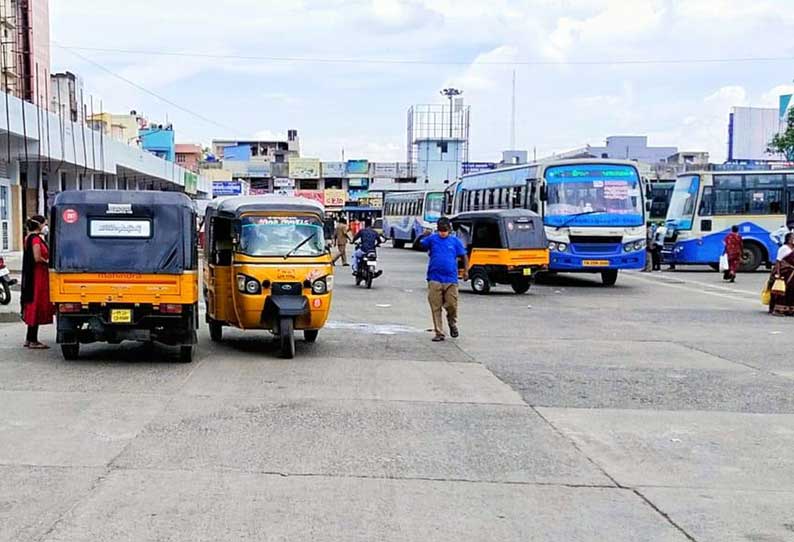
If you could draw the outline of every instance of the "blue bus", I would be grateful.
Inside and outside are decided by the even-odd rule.
[[[753,271],[763,264],[771,264],[776,256],[779,244],[770,235],[785,225],[794,226],[794,169],[768,170],[722,171],[716,170],[685,173],[679,176],[676,182],[665,224],[664,262],[674,265],[700,264],[718,268],[719,259],[724,250],[723,240],[733,225],[737,225],[744,242],[740,271]]]
[[[432,229],[442,213],[444,205],[444,191],[416,191],[414,192],[393,192],[385,194],[383,205],[383,235],[391,240],[394,247],[401,248],[410,242],[415,249],[426,228]]]
[[[509,208],[525,208],[542,214],[551,252],[549,270],[556,272],[579,272],[600,273],[603,283],[608,286],[614,285],[620,269],[643,269],[646,261],[646,196],[638,169],[635,162],[597,159],[578,159],[553,161],[515,166],[467,175],[447,189],[446,210],[451,214],[471,210]]]

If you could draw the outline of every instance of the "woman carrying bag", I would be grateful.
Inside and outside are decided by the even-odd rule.
[[[767,288],[770,293],[769,312],[774,315],[781,316],[790,316],[794,315],[794,233],[788,233],[785,238],[785,244],[778,250],[777,261],[767,284]]]

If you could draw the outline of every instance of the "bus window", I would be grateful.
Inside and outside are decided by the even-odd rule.
[[[473,210],[479,210],[480,202],[480,194],[481,192],[482,191],[478,190],[474,192],[474,205]]]
[[[495,190],[491,188],[488,192],[487,208],[493,208],[495,193],[494,195]]]
[[[703,192],[698,213],[699,216],[713,216],[713,190],[711,186],[703,188]]]
[[[784,184],[782,175],[745,175],[745,207],[749,214],[783,214],[783,189]]]
[[[720,175],[714,177],[714,215],[737,215],[745,213],[745,207],[743,185],[741,176],[735,175]]]

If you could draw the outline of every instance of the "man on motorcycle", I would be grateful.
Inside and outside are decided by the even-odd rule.
[[[364,228],[359,231],[353,238],[353,243],[359,243],[353,255],[352,269],[355,276],[360,260],[367,254],[371,252],[376,252],[377,248],[385,239],[372,228],[372,219],[366,219]],[[378,270],[375,274],[375,279],[382,274],[382,270]]]

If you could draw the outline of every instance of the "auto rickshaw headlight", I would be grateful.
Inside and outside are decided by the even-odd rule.
[[[315,295],[319,295],[327,293],[328,289],[327,283],[326,283],[325,279],[316,279],[312,284],[312,291]]]
[[[253,295],[261,293],[261,286],[259,282],[255,279],[242,274],[237,274],[237,286],[239,291],[244,293]]]

